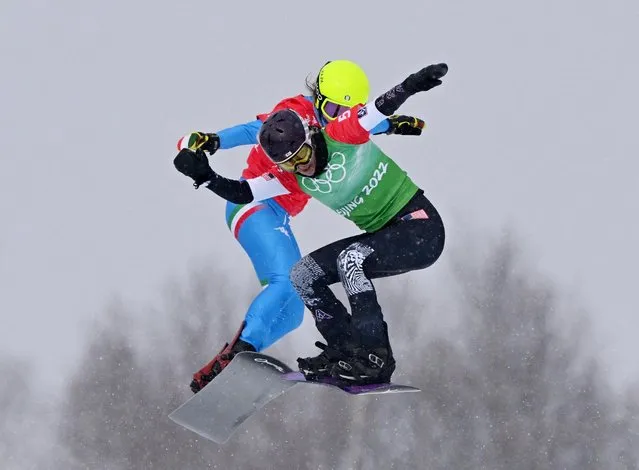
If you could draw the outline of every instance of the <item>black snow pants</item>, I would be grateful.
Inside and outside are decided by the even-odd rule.
[[[445,233],[443,223],[437,211],[420,190],[387,225],[375,232],[365,233],[333,242],[305,256],[292,268],[291,275],[292,284],[314,317],[318,330],[331,346],[352,344],[368,348],[389,347],[387,328],[371,279],[392,276],[428,267],[438,259],[444,248]],[[348,298],[352,315],[348,314],[346,307],[337,299],[329,287],[341,281]]]

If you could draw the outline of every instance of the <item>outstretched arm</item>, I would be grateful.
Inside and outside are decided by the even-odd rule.
[[[192,150],[202,149],[212,155],[219,149],[228,149],[244,145],[255,145],[257,142],[257,134],[262,124],[260,120],[256,120],[221,130],[217,133],[193,132],[179,139],[177,145],[178,151],[188,147]]]
[[[255,145],[257,142],[257,135],[262,124],[261,120],[257,119],[256,120],[221,130],[217,134],[220,140],[219,145],[219,149],[228,149],[245,145]]]
[[[370,134],[374,135],[385,134],[391,129],[391,125],[389,119],[385,119],[379,123],[370,130]]]
[[[441,84],[440,78],[446,75],[448,68],[447,64],[441,63],[442,64],[431,65],[424,68],[418,72],[410,75],[405,80],[377,98],[374,103],[370,103],[359,110],[359,121],[361,126],[365,129],[370,131],[398,110],[401,105],[411,96],[419,92],[426,91],[431,89]]]
[[[257,200],[263,200],[282,195],[287,194],[288,190],[275,178],[268,174],[261,177],[244,180],[237,180],[226,178],[218,174],[210,167],[207,156],[202,149],[192,150],[184,147],[174,159],[174,164],[177,170],[194,180],[194,186],[198,189],[203,183],[210,190],[226,200],[238,204],[245,204]]]
[[[374,127],[369,133],[373,135],[385,134],[390,135],[406,135],[417,136],[421,135],[426,123],[421,119],[416,117],[403,115],[392,115]]]

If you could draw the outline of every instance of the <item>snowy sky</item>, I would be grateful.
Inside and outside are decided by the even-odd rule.
[[[534,265],[551,276],[593,314],[596,346],[619,381],[639,377],[637,331],[639,327],[636,270],[639,265],[639,143],[636,129],[639,104],[639,4],[634,0],[541,0],[534,2],[503,0],[436,2],[327,1],[302,4],[297,1],[260,2],[158,1],[4,0],[0,6],[0,135],[4,148],[0,155],[0,351],[47,362],[45,377],[59,381],[72,365],[82,343],[82,331],[115,292],[134,303],[153,303],[166,278],[183,275],[194,261],[215,255],[220,268],[244,282],[252,268],[223,223],[224,202],[192,187],[172,166],[176,138],[192,129],[213,130],[252,119],[256,113],[267,111],[281,98],[302,92],[304,80],[329,59],[346,58],[359,62],[370,76],[373,97],[429,63],[444,61],[451,67],[444,85],[407,103],[401,112],[422,115],[429,127],[423,139],[381,138],[377,141],[424,187],[447,223],[447,252],[439,262],[443,268],[469,226],[490,233],[509,225],[524,240]],[[315,203],[294,224],[303,252],[356,230]],[[213,161],[219,172],[233,177],[242,169],[247,149],[219,153]],[[311,226],[321,217],[329,219],[334,231],[321,234]]]

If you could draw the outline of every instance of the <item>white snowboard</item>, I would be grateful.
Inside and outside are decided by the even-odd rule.
[[[242,423],[263,406],[297,383],[281,380],[281,374],[292,372],[289,367],[276,359],[255,352],[243,352],[236,355],[229,365],[210,383],[168,416],[171,420],[198,434],[219,444],[226,442]]]

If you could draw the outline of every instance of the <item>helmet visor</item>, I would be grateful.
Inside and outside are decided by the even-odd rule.
[[[285,161],[278,164],[284,171],[291,172],[295,172],[298,166],[306,164],[311,160],[313,152],[310,144],[307,142],[301,146],[299,150]]]
[[[340,115],[351,108],[348,106],[340,105],[336,103],[332,102],[325,98],[322,102],[321,109],[322,113],[327,120],[331,121],[335,119]]]

